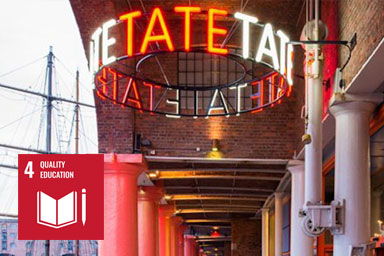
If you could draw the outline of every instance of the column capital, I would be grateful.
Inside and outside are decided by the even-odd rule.
[[[141,186],[139,190],[138,191],[138,201],[152,201],[157,202],[161,200],[161,199],[164,195],[164,191],[162,187],[152,186]]]
[[[268,213],[269,212],[269,208],[262,208],[260,209],[262,213]]]
[[[288,171],[292,174],[299,172],[304,172],[304,161],[298,160],[290,160],[287,167]]]
[[[110,174],[117,173],[121,174],[132,175],[138,177],[140,173],[147,169],[147,165],[144,156],[141,154],[117,154],[111,153],[113,154],[104,154],[104,169],[106,174]]]
[[[175,207],[173,204],[171,205],[160,205],[159,210],[159,214],[161,217],[168,218],[172,217],[175,213],[176,212]]]
[[[369,114],[374,110],[375,106],[383,100],[382,94],[373,93],[371,94],[362,94],[340,93],[335,93],[332,97],[330,101],[329,106],[330,111],[335,117],[340,114],[351,112],[365,112]]]
[[[178,226],[180,226],[183,222],[183,218],[179,216],[173,216],[172,219],[173,223]]]
[[[283,192],[275,192],[274,194],[275,198],[280,199],[282,199],[285,195],[285,193]]]

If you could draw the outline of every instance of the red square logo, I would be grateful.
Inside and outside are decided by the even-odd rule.
[[[19,154],[18,159],[18,235],[20,240],[103,240],[104,226],[104,181],[103,170],[104,160],[103,155],[89,154],[84,155],[58,154]]]

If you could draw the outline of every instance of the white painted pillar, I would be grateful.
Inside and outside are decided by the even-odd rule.
[[[283,225],[283,204],[282,200],[285,193],[277,192],[275,194],[275,201],[274,199],[275,205],[275,256],[280,256],[282,255],[283,245],[283,231],[282,233]]]
[[[269,256],[269,211],[267,208],[263,208],[262,211],[262,256]]]
[[[375,191],[372,191],[371,211],[371,235],[372,237],[375,233],[378,234],[380,233],[378,220],[379,221],[380,219],[382,222],[381,215],[381,200],[382,192],[384,191],[378,190],[373,190]]]
[[[342,101],[332,105],[330,108],[331,113],[335,116],[336,122],[335,147],[335,200],[340,201],[345,200],[345,217],[344,234],[334,236],[334,256],[351,256],[350,251],[353,246],[357,246],[369,243],[370,239],[370,192],[370,172],[369,141],[370,137],[369,130],[369,122],[371,114],[375,106],[372,102],[359,100],[357,101]],[[351,254],[354,255],[363,255],[361,254]]]
[[[295,160],[289,162],[288,169],[291,174],[291,223],[290,230],[291,234],[290,243],[290,248],[291,256],[313,256],[313,239],[305,235],[302,229],[302,219],[299,215],[300,208],[302,209],[304,202],[304,182],[305,178],[304,167],[304,162]]]

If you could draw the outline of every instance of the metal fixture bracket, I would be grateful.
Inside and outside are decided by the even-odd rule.
[[[367,252],[374,249],[375,247],[375,242],[369,242],[369,243],[358,245],[351,245],[349,248],[349,256],[363,256],[367,255]]]
[[[330,230],[333,235],[340,235],[344,233],[344,225],[343,227],[344,219],[344,200],[342,201],[333,201],[328,205],[323,205],[313,204],[309,202],[306,203],[305,208],[303,212],[304,217],[302,223],[302,227],[305,234],[312,237],[316,237],[320,235],[326,231],[326,230]]]

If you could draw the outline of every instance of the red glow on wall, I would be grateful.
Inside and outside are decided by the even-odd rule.
[[[201,12],[201,8],[200,7],[186,6],[176,6],[174,9],[175,12],[179,12],[184,13],[185,17],[184,32],[184,45],[185,51],[190,51],[191,39],[191,13],[199,13]]]
[[[174,47],[167,27],[165,22],[164,17],[160,9],[161,8],[155,8],[152,13],[145,35],[140,51],[143,54],[147,51],[148,45],[151,42],[165,41],[167,45],[169,51],[174,51]],[[162,35],[152,35],[154,32],[154,27],[156,23],[157,20],[159,24],[162,31]]]
[[[323,87],[323,118],[326,114],[328,109],[328,104],[333,92],[334,77],[335,73],[338,63],[338,45],[324,45],[323,48],[324,59],[323,76],[323,81],[326,83]],[[322,17],[321,18],[326,24],[328,28],[328,35],[327,40],[338,40],[339,31],[338,18],[338,1],[323,1],[321,5],[322,7],[321,13]]]
[[[224,10],[214,9],[215,8],[210,8],[208,12],[208,18],[207,47],[207,51],[211,53],[223,54],[227,54],[229,49],[223,48],[214,47],[214,35],[220,35],[224,36],[227,35],[227,29],[222,28],[214,27],[214,18],[216,15],[223,16],[227,16],[228,12]]]
[[[135,12],[128,13],[120,16],[119,19],[122,21],[127,21],[126,32],[126,47],[127,55],[129,56],[133,56],[134,50],[134,32],[133,19],[141,16],[143,14],[139,11],[135,11]]]

